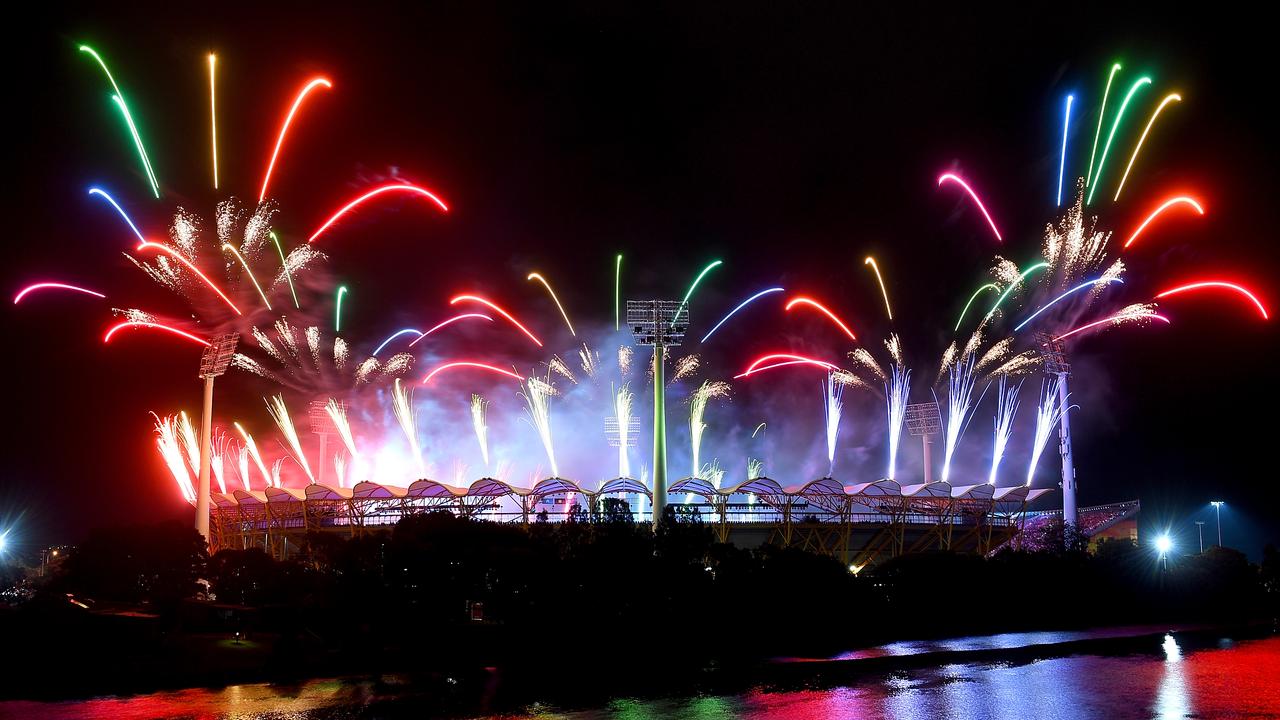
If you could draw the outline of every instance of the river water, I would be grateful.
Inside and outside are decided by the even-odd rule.
[[[535,703],[508,714],[471,717],[510,720],[717,720],[740,719],[803,720],[890,718],[901,720],[1027,718],[1050,720],[1061,718],[1280,718],[1280,637],[1244,640],[1177,633],[1126,646],[1123,654],[1064,654],[1050,644],[1098,637],[1096,633],[1021,633],[921,643],[898,643],[835,657],[855,662],[864,658],[1036,647],[1012,660],[950,663],[868,674],[850,674],[851,680],[800,689],[753,688],[737,694],[651,699],[617,698],[600,707],[566,710]],[[388,690],[388,684],[354,680],[318,680],[286,687],[259,684],[63,702],[0,702],[0,717],[61,719],[78,718],[133,720],[164,718],[271,720],[331,720],[422,717],[434,703],[410,689]]]

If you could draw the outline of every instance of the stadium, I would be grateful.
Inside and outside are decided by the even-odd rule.
[[[1052,493],[1052,489],[1017,487],[994,488],[986,483],[960,487],[941,482],[905,486],[886,479],[847,486],[829,477],[787,488],[766,476],[721,489],[704,479],[688,477],[671,485],[670,494],[688,494],[696,499],[678,507],[712,527],[716,540],[752,548],[766,543],[830,554],[858,571],[904,553],[946,550],[986,554],[1061,516],[1061,511],[1028,511],[1027,504]],[[325,532],[353,538],[384,529],[411,514],[444,511],[479,520],[522,524],[565,521],[577,511],[599,517],[610,497],[624,502],[611,508],[638,522],[652,520],[651,514],[630,509],[652,504],[650,490],[633,478],[616,478],[591,489],[564,478],[548,478],[527,489],[484,477],[464,488],[422,479],[405,487],[362,482],[350,488],[313,484],[306,487],[213,493],[211,543],[214,548],[260,548],[280,560],[306,551],[308,533]],[[1137,500],[1079,509],[1079,529],[1088,537],[1136,533]]]

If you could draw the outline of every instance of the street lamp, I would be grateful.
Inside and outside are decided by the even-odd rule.
[[[1197,526],[1199,538],[1199,549],[1201,555],[1204,551],[1203,544],[1203,529],[1204,521],[1194,521]]]
[[[1155,541],[1155,547],[1158,553],[1159,559],[1163,561],[1164,569],[1168,570],[1168,554],[1173,550],[1173,542],[1167,532],[1158,536]]]
[[[1223,547],[1221,527],[1221,519],[1220,512],[1221,508],[1224,503],[1223,501],[1211,501],[1210,504],[1214,507],[1216,514],[1218,537],[1218,546]]]

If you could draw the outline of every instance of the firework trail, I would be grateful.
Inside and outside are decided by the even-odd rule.
[[[1152,84],[1151,78],[1144,76],[1135,81],[1122,102],[1118,111],[1098,162],[1097,171],[1094,175],[1094,181],[1089,189],[1087,200],[1091,204],[1093,196],[1101,182],[1101,176],[1110,147],[1123,118],[1128,105],[1134,96],[1143,86]]]
[[[1028,350],[1012,357],[988,374],[992,376],[1006,375],[1011,377],[1029,374],[1040,366],[1042,362],[1042,355],[1037,350]]]
[[[973,202],[979,209],[986,220],[997,240],[1002,242],[1002,237],[992,217],[978,195],[966,181],[957,175],[950,173],[945,173],[938,178],[937,183],[939,187],[946,182],[951,182],[960,186],[969,196]]]
[[[284,457],[274,461],[271,468],[271,487],[282,487],[282,470],[284,461]]]
[[[346,461],[344,457],[339,454],[335,454],[332,459],[336,476],[338,480],[338,487],[346,487],[348,483],[346,477]]]
[[[731,389],[728,383],[717,381],[704,381],[690,396],[689,402],[690,406],[690,430],[692,461],[692,477],[701,477],[700,451],[704,431],[708,427],[704,421],[705,412],[709,401],[715,398],[726,397]]]
[[[133,139],[142,164],[155,197],[159,199],[158,181],[154,173],[135,123],[126,103],[123,93],[115,81],[102,57],[92,48],[86,45],[80,45],[79,51],[89,54],[98,64],[106,76],[114,91],[112,98],[119,108]]]
[[[1057,286],[1063,287],[1078,284],[1086,275],[1098,272],[1106,259],[1111,232],[1097,230],[1097,217],[1089,218],[1084,215],[1083,187],[1078,185],[1076,200],[1056,225],[1046,225],[1042,246],[1042,252]],[[1019,282],[1025,278],[1025,274],[1019,277]]]
[[[1112,328],[1128,324],[1144,324],[1154,320],[1162,321],[1166,324],[1170,322],[1167,318],[1156,313],[1154,303],[1136,303],[1125,307],[1118,312],[1106,318],[1085,324],[1056,337],[1055,340],[1061,340],[1096,327],[1105,326]]]
[[[614,398],[614,411],[618,426],[619,438],[619,448],[618,469],[619,477],[630,477],[631,473],[629,461],[629,449],[631,433],[633,428],[633,395],[625,383],[617,391]]]
[[[905,410],[909,396],[911,371],[904,368],[900,365],[893,365],[891,382],[885,385],[886,394],[889,444],[888,479],[895,480],[896,472],[896,462],[905,415]]]
[[[844,389],[844,383],[838,382],[830,370],[827,377],[823,382],[825,426],[827,449],[829,464],[828,477],[834,472],[834,458],[837,439],[842,410],[842,397]]]
[[[946,374],[948,370],[954,362],[956,354],[958,350],[958,346],[956,341],[952,341],[944,351],[941,356],[939,368],[937,372],[937,378],[940,380],[942,376]]]
[[[325,410],[332,421],[353,462],[359,457],[345,406],[334,398],[330,398],[325,405]]]
[[[490,467],[488,440],[487,411],[489,403],[481,395],[472,393],[471,397],[470,410],[474,431],[479,444],[482,456],[486,469]]]
[[[1002,363],[1006,361],[1011,357],[1010,353],[1014,342],[1014,338],[1010,337],[994,343],[978,360],[974,368],[976,372],[981,372],[987,367],[996,363]]]
[[[559,311],[569,330],[572,336],[576,337],[576,332],[563,306],[554,292],[549,283],[541,274],[534,272],[528,275],[526,279],[529,281],[536,280],[544,287]]]
[[[547,382],[531,377],[526,380],[527,392],[520,393],[525,401],[528,419],[537,431],[546,453],[553,477],[559,477],[558,466],[555,458],[550,415],[550,397],[555,394],[554,388]]]
[[[587,377],[595,381],[598,371],[600,361],[598,352],[594,351],[584,342],[582,348],[578,350],[582,370]]]
[[[889,339],[885,341],[885,346],[891,357],[897,365],[903,365],[903,352],[900,337],[895,333],[890,335]]]
[[[251,435],[237,422],[233,422],[234,426],[240,434],[245,444],[244,448],[247,450],[254,460],[262,475],[265,487],[274,487],[272,475],[268,471],[259,451],[256,443]],[[244,482],[248,485],[247,474],[244,478]]]
[[[779,287],[772,287],[759,292],[749,297],[724,316],[720,321],[716,323],[700,342],[705,343],[721,326],[742,309],[755,300],[763,296],[776,292],[783,292],[785,288]]]
[[[1139,237],[1149,224],[1171,207],[1185,205],[1194,210],[1198,215],[1203,216],[1205,211],[1201,204],[1195,199],[1187,196],[1175,196],[1167,199],[1144,219],[1125,243],[1123,247],[1127,249]]]
[[[247,447],[242,445],[239,449],[238,454],[238,469],[240,478],[246,492],[250,491],[249,451]]]
[[[1004,456],[1012,431],[1013,421],[1018,408],[1018,397],[1021,387],[1021,383],[1011,388],[1008,387],[1008,377],[1003,375],[999,379],[996,414],[994,424],[994,439],[992,463],[988,481],[990,485],[995,486],[997,480],[998,468]]]
[[[952,458],[965,429],[972,405],[971,396],[975,381],[974,372],[974,360],[972,355],[967,355],[950,368],[948,379],[948,405],[945,432],[944,459],[942,482],[949,482],[949,471]]]
[[[185,499],[189,502],[196,502],[196,493],[179,438],[178,419],[175,415],[162,418],[152,413],[156,421],[155,427],[157,447],[161,456],[176,482]]]
[[[1026,485],[1030,487],[1041,455],[1056,426],[1066,411],[1059,403],[1059,380],[1056,378],[1048,382],[1047,387],[1042,386],[1041,400],[1037,410],[1036,427],[1031,458],[1027,473]]]
[[[634,352],[631,346],[621,345],[618,351],[618,360],[619,374],[625,376],[630,373]]]
[[[720,464],[718,460],[713,458],[711,462],[703,466],[700,470],[698,476],[711,482],[716,489],[719,489],[722,485],[725,470]]]
[[[1164,97],[1151,116],[1138,141],[1118,185],[1112,201],[1117,201],[1125,182],[1131,171],[1146,138],[1161,112],[1171,102],[1181,102],[1182,97],[1174,92]]]
[[[690,354],[675,361],[672,375],[667,384],[672,385],[681,380],[688,378],[697,372],[700,367],[701,363],[700,357],[696,354]]]
[[[867,349],[863,348],[859,348],[847,354],[850,358],[856,364],[870,371],[876,378],[882,382],[886,382],[888,378],[884,370]]]
[[[715,260],[709,264],[700,272],[692,283],[672,319],[673,328],[679,320],[681,316],[687,309],[689,301],[702,279],[713,269],[723,264],[723,260]]]
[[[563,359],[554,354],[551,359],[545,364],[549,372],[554,372],[562,376],[573,384],[577,385],[577,380],[573,373]]]
[[[228,440],[220,431],[216,438],[211,441],[210,467],[213,475],[219,487],[219,491],[224,494],[228,491],[225,479],[225,467],[224,460],[228,451]]]
[[[288,449],[292,450],[293,457],[306,473],[311,483],[316,483],[315,477],[309,466],[301,445],[300,438],[297,432],[282,395],[277,395],[266,400],[268,411],[284,436],[288,444]]]
[[[198,434],[185,411],[179,413],[178,431],[190,466],[194,472],[199,472],[200,464],[200,448],[197,438]]]
[[[412,405],[412,389],[405,387],[400,378],[396,378],[393,385],[393,409],[397,420],[409,444],[413,456],[417,464],[420,476],[425,478],[427,474],[425,465],[418,442],[416,420]]]

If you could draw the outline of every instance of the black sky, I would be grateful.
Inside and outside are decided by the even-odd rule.
[[[1205,221],[1171,220],[1132,266],[1127,296],[1140,298],[1171,280],[1219,273],[1254,283],[1277,306],[1275,131],[1267,102],[1276,68],[1267,24],[1231,13],[1164,13],[1055,5],[1036,11],[921,7],[884,11],[846,3],[647,4],[633,8],[459,3],[333,10],[298,5],[276,9],[174,3],[156,8],[62,7],[23,23],[5,47],[10,118],[7,250],[0,286],[15,291],[29,278],[77,277],[144,306],[167,302],[124,263],[116,221],[83,194],[100,181],[143,205],[148,196],[129,142],[104,97],[101,75],[74,48],[86,41],[106,54],[141,122],[166,198],[151,216],[158,225],[178,201],[204,208],[222,196],[208,189],[206,51],[219,52],[221,175],[243,197],[254,196],[283,106],[304,78],[321,71],[336,83],[296,127],[275,185],[294,235],[312,226],[354,189],[396,173],[441,191],[455,208],[446,221],[408,204],[360,219],[358,231],[328,249],[353,287],[350,322],[389,327],[461,289],[507,287],[533,264],[556,271],[563,300],[609,314],[613,253],[624,252],[635,292],[677,294],[704,261],[723,256],[727,266],[701,299],[719,309],[750,288],[785,279],[878,322],[879,295],[860,264],[872,252],[889,274],[907,343],[932,347],[995,249],[974,212],[932,186],[939,170],[955,167],[977,179],[1011,246],[1033,252],[1053,199],[1063,95],[1095,100],[1112,59],[1153,74],[1158,89],[1179,89],[1186,100],[1164,117],[1122,202],[1102,214],[1111,227],[1130,228],[1154,200],[1173,190],[1195,190],[1210,210]],[[1226,542],[1253,553],[1280,536],[1276,519],[1276,330],[1229,299],[1178,303],[1173,328],[1109,333],[1076,346],[1077,392],[1090,399],[1073,421],[1083,504],[1141,498],[1145,522],[1194,534],[1193,518],[1209,519],[1208,500],[1225,499]],[[196,403],[191,352],[154,339],[102,347],[103,312],[62,298],[6,311],[4,377],[10,378],[0,510],[41,540],[76,539],[86,526],[186,512],[151,449],[148,411]],[[719,359],[735,368],[756,348],[745,346]]]

